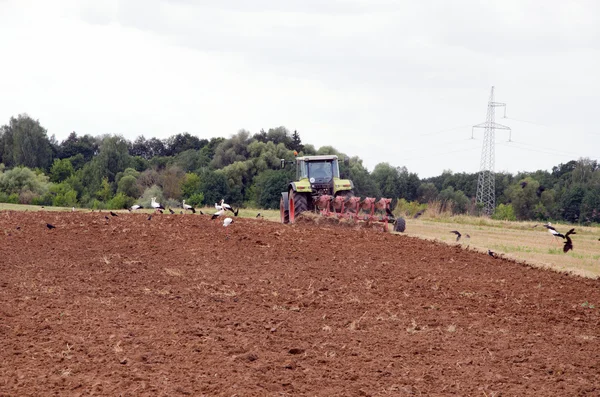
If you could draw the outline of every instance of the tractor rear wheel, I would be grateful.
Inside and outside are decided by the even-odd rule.
[[[400,232],[400,233],[405,231],[406,225],[405,219],[401,217],[398,217],[395,222],[394,224],[393,231],[396,232]]]
[[[296,218],[299,214],[308,210],[308,203],[307,196],[304,194],[295,192],[292,190],[290,190],[288,195],[289,199],[289,222],[294,223]]]
[[[283,194],[282,197],[280,199],[280,213],[281,223],[285,224],[289,223],[289,211],[285,209],[285,204]]]

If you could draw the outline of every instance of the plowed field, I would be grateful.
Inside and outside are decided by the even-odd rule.
[[[0,396],[82,395],[165,396],[191,395],[196,396],[416,396],[423,395],[498,396],[555,396],[600,395],[600,282],[538,269],[453,246],[374,231],[313,224],[286,226],[267,221],[239,218],[227,229],[206,215],[171,215],[121,214],[106,221],[103,213],[0,212]],[[57,229],[46,229],[49,221]]]

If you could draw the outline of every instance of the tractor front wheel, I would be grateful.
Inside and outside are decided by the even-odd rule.
[[[295,192],[292,190],[290,190],[288,195],[289,199],[289,223],[295,223],[296,218],[299,214],[308,210],[308,203],[307,196],[304,194]]]

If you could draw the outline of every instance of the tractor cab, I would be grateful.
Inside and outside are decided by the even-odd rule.
[[[337,156],[312,156],[308,157],[301,157],[296,159],[296,180],[300,180],[306,178],[312,183],[322,184],[323,183],[330,183],[333,178],[339,178],[340,176]]]

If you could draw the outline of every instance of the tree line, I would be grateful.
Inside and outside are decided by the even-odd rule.
[[[223,198],[235,205],[260,208],[278,208],[280,194],[296,174],[291,166],[281,170],[280,159],[293,160],[295,152],[301,155],[335,154],[343,158],[348,156],[331,146],[316,147],[302,142],[299,132],[278,127],[252,134],[244,129],[228,138],[218,137],[203,139],[185,132],[164,139],[140,137],[130,141],[119,135],[94,136],[73,132],[60,143],[36,120],[22,113],[0,128],[0,202],[77,207],[118,209],[128,207],[135,203],[148,206],[152,196],[169,206],[176,207],[184,200],[194,206],[211,205]],[[515,220],[559,220],[577,223],[600,223],[600,168],[596,160],[581,158],[553,167],[550,171],[521,172],[517,174],[496,173],[496,208],[493,218]],[[399,201],[408,214],[435,202],[445,210],[457,214],[479,215],[482,207],[475,203],[478,174],[445,171],[439,176],[422,179],[405,167],[380,162],[369,172],[359,156],[351,156],[348,164],[340,163],[340,175],[354,182],[356,196],[393,197],[393,206]]]

